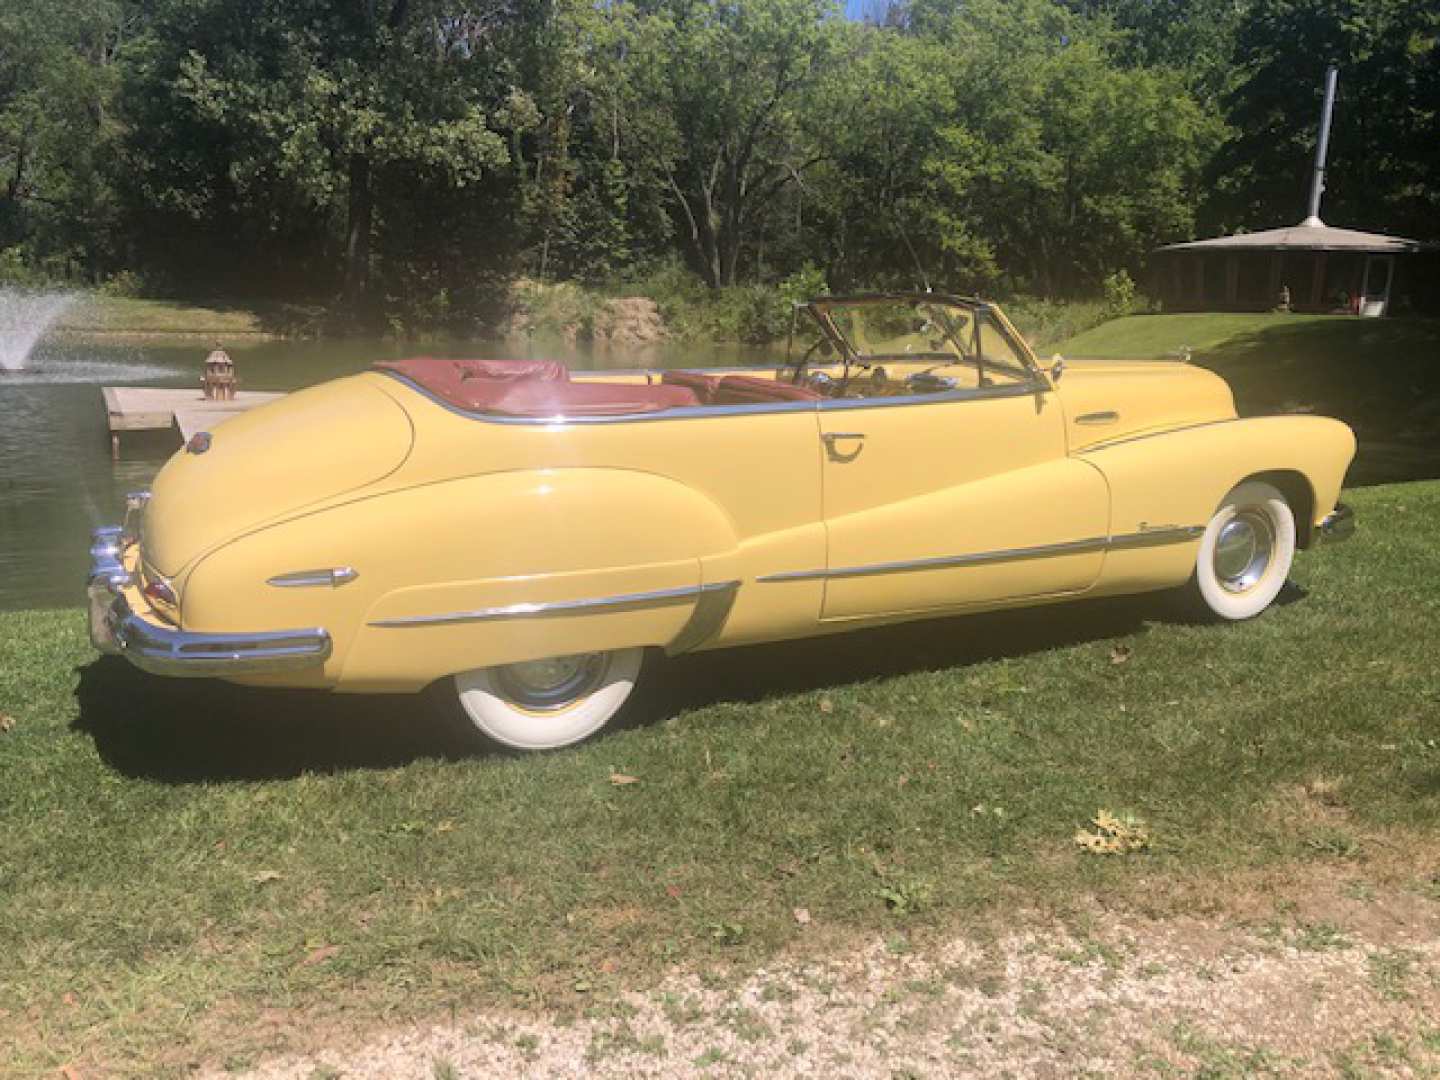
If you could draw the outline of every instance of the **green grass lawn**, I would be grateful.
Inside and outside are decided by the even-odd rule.
[[[269,336],[270,330],[258,312],[245,305],[215,307],[179,302],[105,296],[98,294],[86,294],[62,314],[55,326],[56,331],[87,339],[122,338],[166,338],[178,336],[235,338]]]
[[[1113,320],[1067,341],[1060,350],[1067,356],[1104,358],[1172,356],[1188,346],[1194,363],[1217,371],[1231,384],[1241,416],[1285,412],[1311,412],[1341,418],[1355,430],[1362,446],[1351,481],[1369,482],[1440,477],[1440,319],[1405,318],[1359,319],[1354,317],[1265,314],[1201,313],[1134,316]]]
[[[675,965],[713,972],[864,933],[908,937],[1007,926],[1091,906],[1165,914],[1203,902],[1220,913],[1251,874],[1283,883],[1293,867],[1420,892],[1439,903],[1440,807],[1440,483],[1353,490],[1362,530],[1352,542],[1301,555],[1286,602],[1243,626],[1170,623],[1155,599],[1087,603],[688,657],[665,668],[636,725],[578,750],[530,758],[447,759],[419,699],[327,696],[151,678],[89,651],[79,610],[0,614],[0,826],[0,1057],[22,1074],[72,1062],[152,1075],[206,1061],[245,1064],[282,1039],[329,1024],[406,1021],[488,1003],[599,1007],[617,988],[643,986]],[[1123,857],[1083,854],[1072,838],[1101,807],[1145,820],[1150,848]]]
[[[1067,357],[1146,358],[1178,354],[1187,347],[1199,356],[1223,343],[1281,328],[1334,326],[1343,323],[1380,327],[1380,322],[1320,316],[1216,312],[1137,315],[1113,319],[1062,342],[1057,348]]]

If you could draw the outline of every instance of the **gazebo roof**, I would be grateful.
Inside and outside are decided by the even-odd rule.
[[[1410,239],[1327,226],[1317,217],[1310,217],[1297,225],[1251,233],[1242,233],[1212,239],[1173,244],[1156,249],[1162,251],[1312,251],[1374,253],[1407,253],[1421,250],[1421,242]]]

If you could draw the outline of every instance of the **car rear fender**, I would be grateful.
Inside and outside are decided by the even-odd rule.
[[[689,625],[698,608],[708,622],[723,621],[724,582],[712,578],[738,546],[726,515],[710,499],[673,480],[643,472],[597,468],[525,470],[469,477],[396,491],[334,507],[251,534],[206,557],[189,580],[182,612],[187,629],[250,629],[273,625],[317,625],[330,629],[335,649],[318,684],[353,689],[412,690],[453,671],[588,650],[681,644],[704,628]],[[334,587],[276,587],[270,579],[333,566],[353,569],[354,578]]]

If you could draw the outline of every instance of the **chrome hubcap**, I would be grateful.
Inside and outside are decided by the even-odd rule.
[[[1222,527],[1216,541],[1213,557],[1213,568],[1220,585],[1230,592],[1243,592],[1253,587],[1262,578],[1272,559],[1275,543],[1274,530],[1267,515],[1257,510],[1245,509],[1240,511]]]
[[[503,666],[494,669],[496,688],[511,702],[524,708],[539,711],[560,709],[589,694],[601,681],[608,666],[606,653],[589,653],[557,657]]]

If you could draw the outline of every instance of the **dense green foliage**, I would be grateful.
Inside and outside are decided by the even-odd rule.
[[[1343,67],[1328,206],[1344,224],[1432,237],[1440,203],[1440,12],[1430,0],[904,0],[863,21],[846,20],[829,0],[614,0],[31,0],[0,7],[0,280],[60,279],[175,295],[241,295],[315,305],[398,325],[469,325],[488,316],[516,276],[607,285],[686,273],[713,289],[769,284],[812,271],[836,288],[902,286],[1058,297],[1092,296],[1119,270],[1137,279],[1150,247],[1212,229],[1270,225],[1302,216],[1324,64]]]

